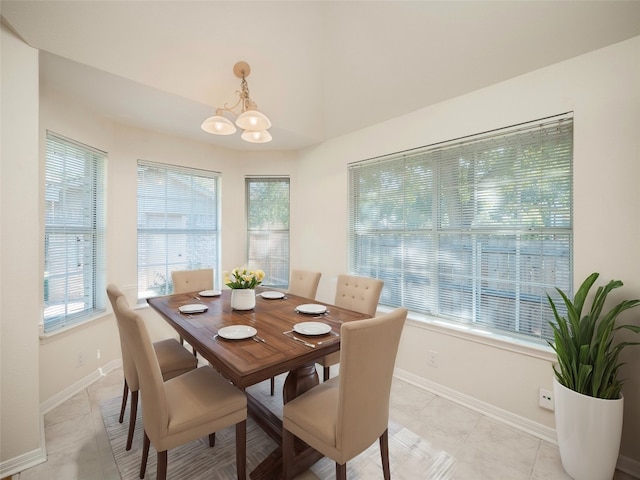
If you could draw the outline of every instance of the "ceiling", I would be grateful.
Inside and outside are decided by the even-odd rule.
[[[482,88],[565,59],[640,35],[640,1],[497,1],[250,1],[16,1],[0,0],[1,16],[25,42],[41,51],[41,86],[67,94],[117,122],[174,134],[236,150],[296,150]],[[232,72],[234,64],[241,59],[251,64],[251,75],[247,78],[251,97],[272,121],[272,143],[257,145],[242,141],[238,133],[227,138],[203,133],[199,124],[218,107],[235,103],[240,81]]]

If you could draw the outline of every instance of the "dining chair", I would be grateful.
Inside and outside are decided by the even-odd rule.
[[[383,280],[372,278],[342,274],[338,275],[334,305],[361,313],[365,314],[371,317],[375,316],[381,293],[384,284]],[[318,362],[323,368],[323,381],[329,380],[330,375],[330,367],[339,363],[340,356],[340,352],[335,352],[320,359]]]
[[[317,292],[317,290],[321,276],[321,272],[307,271],[306,270],[292,269],[290,275],[288,293],[299,296],[311,299],[315,299]]]
[[[168,461],[168,450],[209,435],[209,446],[214,447],[216,431],[235,425],[236,443],[236,467],[238,479],[246,480],[246,434],[247,396],[209,366],[203,366],[164,382],[156,354],[143,319],[133,310],[128,307],[124,298],[120,297],[116,301],[120,314],[117,320],[125,335],[125,343],[132,354],[139,380],[142,397],[144,440],[140,472],[140,478],[144,478],[150,445],[157,451],[157,480],[166,480]]]
[[[152,343],[158,360],[163,379],[167,380],[197,368],[197,359],[179,344],[176,339],[172,338]],[[131,450],[136,421],[138,401],[139,381],[132,356],[124,341],[124,334],[121,330],[119,321],[118,326],[121,348],[124,378],[124,388],[120,413],[119,422],[123,423],[129,392],[131,392],[131,401],[128,435],[125,450]],[[125,296],[116,285],[110,284],[107,288],[107,293],[117,320],[121,314],[118,308],[117,299],[122,298],[124,304],[128,305]]]
[[[210,268],[205,269],[183,270],[172,271],[171,274],[173,285],[173,293],[182,293],[197,292],[205,290],[210,290],[214,288],[214,271]]]
[[[214,271],[210,268],[205,269],[181,270],[172,271],[171,274],[173,286],[173,293],[187,293],[213,289],[214,285]],[[195,357],[197,353],[195,347],[192,347],[192,351]],[[184,344],[184,340],[182,336],[179,336],[181,344]]]
[[[321,276],[321,272],[307,271],[306,270],[292,269],[290,275],[288,293],[302,297],[311,299],[315,299],[319,283]],[[270,382],[270,393],[272,397],[275,392],[275,377],[271,377]]]
[[[282,445],[283,463],[283,479],[288,480],[294,475],[296,437],[336,463],[336,480],[346,480],[346,463],[358,455],[379,439],[382,467],[385,480],[390,480],[388,437],[389,400],[395,361],[403,326],[407,316],[407,308],[398,308],[388,313],[374,318],[342,323],[341,328],[340,371],[338,376],[322,383],[284,404]]]

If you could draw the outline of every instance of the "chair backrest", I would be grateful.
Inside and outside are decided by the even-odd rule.
[[[288,292],[292,294],[311,299],[315,299],[319,283],[321,276],[321,272],[317,272],[293,269],[290,274],[289,287]]]
[[[132,355],[140,383],[140,389],[143,401],[143,422],[145,431],[152,441],[165,435],[168,428],[168,408],[162,374],[152,342],[143,319],[133,310],[129,307],[124,297],[119,297],[116,302],[120,314],[116,317],[120,328],[124,333],[125,343]]]
[[[334,304],[339,307],[345,308],[362,313],[366,314],[372,317],[375,316],[380,296],[384,282],[378,279],[343,274],[338,276]]]
[[[171,272],[172,280],[174,288],[174,293],[183,293],[194,292],[213,289],[214,283],[214,274],[213,269],[197,269],[193,270],[180,270]]]
[[[342,452],[344,458],[350,459],[370,446],[388,427],[389,399],[396,356],[403,326],[407,316],[407,308],[398,308],[389,313],[369,319],[343,323],[341,327],[341,342],[336,441],[336,448]]]
[[[117,299],[122,298],[125,305],[129,307],[126,298],[120,289],[115,284],[109,284],[107,287],[107,294],[113,309],[115,317],[116,316],[121,348],[122,359],[123,363],[123,373],[129,390],[136,391],[139,389],[139,384],[138,377],[132,355],[125,343],[124,338],[124,334],[120,326],[120,322],[118,320],[120,313],[118,308]]]

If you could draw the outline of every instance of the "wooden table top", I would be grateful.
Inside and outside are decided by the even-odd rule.
[[[247,311],[232,310],[230,304],[231,290],[223,290],[219,297],[198,296],[197,292],[149,298],[147,303],[156,311],[190,344],[221,373],[239,387],[244,388],[285,372],[294,370],[340,349],[340,327],[343,322],[367,318],[366,315],[327,304],[327,313],[320,315],[297,314],[296,307],[301,304],[320,303],[314,300],[288,294],[282,299],[267,299],[257,295],[255,308]],[[309,321],[326,323],[332,327],[332,333],[320,336],[294,335],[316,345],[311,348],[283,333],[292,330],[295,324]],[[256,342],[251,338],[239,340],[227,340],[216,335],[220,328],[233,325],[246,325],[254,327],[265,342]],[[209,307],[206,312],[186,315],[179,312],[178,308],[183,305],[201,303]],[[257,288],[256,294],[268,289]]]

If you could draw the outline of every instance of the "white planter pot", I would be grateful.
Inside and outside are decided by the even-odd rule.
[[[623,420],[623,398],[612,400],[600,399],[580,394],[561,385],[554,376],[555,417],[558,442],[563,468],[574,480],[612,480],[619,453]]]
[[[231,305],[232,309],[237,310],[250,310],[254,308],[256,303],[255,289],[232,289],[231,296]]]

